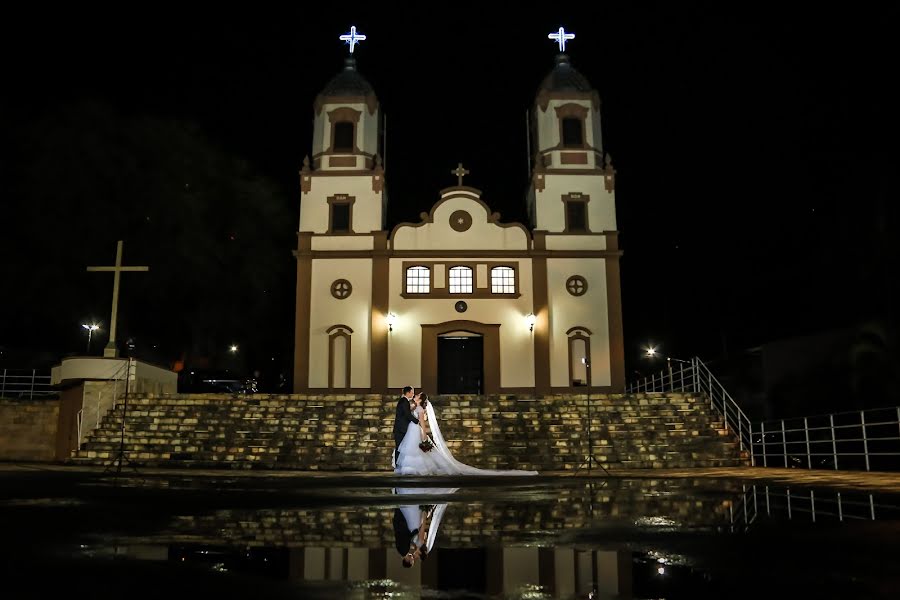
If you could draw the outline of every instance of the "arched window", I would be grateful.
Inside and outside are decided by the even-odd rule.
[[[333,150],[336,152],[353,152],[355,148],[354,139],[354,124],[350,122],[339,122],[334,124],[334,130]]]
[[[473,293],[473,273],[471,267],[459,266],[455,266],[450,269],[449,274],[449,292],[452,294],[469,294]]]
[[[406,294],[426,294],[430,292],[430,272],[429,268],[422,266],[413,266],[406,269]]]
[[[349,390],[351,386],[351,337],[353,330],[346,325],[338,324],[325,330],[329,337],[328,389],[333,390]]]
[[[590,341],[591,331],[585,327],[577,326],[567,330],[568,341],[569,361],[569,374],[570,386],[574,387],[587,386],[591,386]]]
[[[491,269],[491,292],[494,294],[513,294],[516,292],[515,271],[512,267],[504,266],[499,266]]]
[[[567,147],[584,147],[583,123],[583,119],[576,117],[564,117],[562,120],[562,146]]]

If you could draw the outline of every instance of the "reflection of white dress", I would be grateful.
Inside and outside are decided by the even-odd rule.
[[[403,475],[450,475],[513,476],[538,475],[537,471],[512,470],[497,470],[479,469],[462,463],[454,458],[447,445],[441,433],[438,421],[430,401],[426,408],[432,438],[436,446],[429,452],[424,452],[418,447],[421,440],[421,428],[411,423],[399,447],[399,457],[396,462],[395,473]]]
[[[441,503],[436,505],[431,519],[425,544],[427,552],[431,552],[439,529],[442,518],[448,506],[448,503]],[[448,495],[455,493],[459,488],[396,488],[397,495],[418,494]],[[410,531],[418,529],[421,518],[421,510],[418,505],[408,505],[399,507],[406,521]]]

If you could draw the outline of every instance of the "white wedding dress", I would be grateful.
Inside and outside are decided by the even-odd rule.
[[[537,475],[538,471],[512,470],[497,470],[481,469],[467,465],[455,459],[449,449],[441,433],[438,421],[431,402],[425,408],[431,431],[431,436],[435,446],[430,452],[424,452],[418,447],[421,440],[421,427],[411,423],[399,447],[399,456],[394,465],[396,473],[402,475],[451,475],[484,476],[524,476]],[[422,411],[418,408],[417,413]]]

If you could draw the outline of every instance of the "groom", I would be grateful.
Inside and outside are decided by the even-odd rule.
[[[399,447],[411,423],[418,425],[419,421],[413,414],[411,409],[410,404],[414,396],[412,386],[407,386],[403,388],[402,395],[398,400],[395,413],[395,420],[393,428],[393,435],[395,443],[394,461],[395,465],[399,459]]]

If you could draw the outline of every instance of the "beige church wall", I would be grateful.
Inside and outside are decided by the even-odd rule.
[[[570,193],[578,192],[589,196],[588,209],[588,224],[591,231],[597,233],[604,231],[616,230],[615,196],[605,190],[603,175],[544,175],[545,189],[536,193],[537,229],[552,232],[560,232],[565,230],[565,216],[563,196]]]
[[[443,202],[434,212],[433,222],[418,226],[400,226],[392,235],[392,247],[396,250],[519,250],[528,249],[528,233],[518,226],[504,227],[488,222],[488,215],[482,205],[474,199],[466,197],[456,197]],[[457,210],[465,210],[472,218],[471,226],[467,231],[459,232],[451,228],[449,223],[450,215]]]
[[[598,150],[603,151],[603,146],[600,111],[596,111],[592,110],[589,114],[590,123],[588,129],[588,135],[590,135],[591,145]],[[602,162],[595,157],[595,163]],[[597,166],[602,166],[602,164],[598,164]]]
[[[549,293],[551,377],[551,387],[569,386],[568,337],[566,333],[571,327],[580,326],[588,328],[592,333],[590,340],[592,379],[592,386],[607,386],[611,384],[607,295],[605,259],[547,259]],[[579,297],[570,295],[565,287],[568,277],[578,274],[584,277],[588,285],[587,293]]]
[[[334,236],[317,236],[311,237],[311,249],[315,251],[319,250],[323,251],[342,250],[372,250],[374,247],[374,238],[369,236],[346,236],[336,235]]]
[[[329,225],[329,205],[326,198],[343,193],[356,199],[352,207],[352,230],[357,233],[365,233],[381,230],[381,193],[372,191],[372,177],[368,175],[355,176],[331,177],[330,176],[312,177],[311,191],[301,195],[299,231],[319,233],[326,233]]]
[[[559,235],[547,234],[545,238],[545,242],[547,250],[590,250],[594,251],[606,249],[606,236],[602,235]]]
[[[360,121],[361,123],[368,114],[368,109],[364,103],[330,103],[322,107],[321,112],[315,115],[314,119],[313,142],[313,150],[314,154],[321,152],[331,146],[331,135],[332,127],[327,113],[337,109],[345,107],[361,112]],[[359,132],[364,129],[361,125],[356,128],[356,141],[358,147],[360,141]]]
[[[364,136],[361,138],[357,137],[357,146],[363,151],[372,155],[376,154],[378,149],[378,128],[379,110],[374,114],[370,114],[367,107],[361,117],[360,125],[357,129],[357,136]]]
[[[333,325],[340,324],[350,327],[353,331],[351,338],[351,388],[368,388],[370,384],[370,342],[372,283],[372,261],[365,259],[316,259],[312,260],[310,320],[309,387],[314,388],[328,388],[329,334],[325,332]],[[346,279],[352,284],[352,293],[347,299],[339,300],[331,295],[331,285],[335,279]]]
[[[390,260],[390,310],[398,316],[388,340],[389,371],[388,386],[393,389],[408,385],[420,386],[422,381],[421,366],[422,324],[435,324],[458,320],[466,320],[489,324],[500,324],[500,387],[534,387],[534,357],[533,334],[529,331],[525,316],[533,311],[532,265],[530,259],[518,259],[520,298],[482,299],[459,297],[468,304],[467,312],[459,313],[454,309],[456,299],[408,299],[401,296],[403,288],[403,263],[416,259],[396,258]],[[454,262],[453,258],[429,258],[422,262]],[[466,262],[483,262],[475,258],[465,258]],[[484,259],[485,264],[497,259]]]

